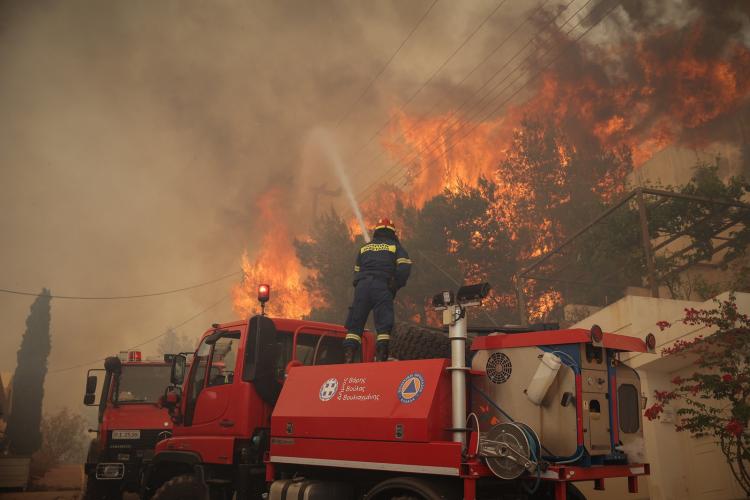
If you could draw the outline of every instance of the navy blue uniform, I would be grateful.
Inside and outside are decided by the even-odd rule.
[[[406,285],[412,264],[405,249],[401,246],[393,231],[386,229],[378,229],[371,242],[362,246],[357,256],[354,268],[354,284],[355,288],[354,299],[346,321],[347,334],[345,344],[355,348],[360,346],[361,338],[369,313],[373,311],[378,343],[387,346],[394,323],[394,306],[393,301],[397,290]]]

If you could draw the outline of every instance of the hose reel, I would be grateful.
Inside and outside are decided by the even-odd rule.
[[[496,425],[479,438],[479,455],[483,457],[488,467],[499,478],[509,480],[517,478],[527,471],[532,472],[536,470],[540,454],[540,447],[538,438],[533,430],[525,424],[517,422],[507,422]]]

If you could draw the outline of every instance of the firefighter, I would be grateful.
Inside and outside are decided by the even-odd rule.
[[[398,290],[406,285],[410,272],[412,263],[406,251],[401,245],[396,234],[393,222],[387,218],[381,218],[375,227],[372,240],[360,248],[354,267],[354,299],[349,311],[345,326],[348,332],[344,344],[346,364],[353,362],[356,353],[361,346],[361,338],[369,313],[373,311],[375,327],[377,335],[376,352],[378,362],[388,359],[388,346],[394,322],[394,299]]]

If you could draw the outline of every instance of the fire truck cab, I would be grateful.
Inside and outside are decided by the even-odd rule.
[[[215,489],[230,486],[248,497],[265,489],[265,456],[270,444],[270,424],[271,414],[287,375],[293,367],[343,364],[346,330],[338,325],[299,320],[269,318],[261,315],[247,321],[217,324],[204,333],[189,370],[185,374],[185,356],[175,356],[171,381],[176,387],[167,395],[166,402],[175,423],[174,436],[162,443],[144,478],[143,495],[147,497],[155,493],[165,482],[193,476],[195,470],[200,476],[199,483],[211,485]],[[375,338],[369,331],[362,338],[361,361],[374,360]]]
[[[159,401],[169,380],[172,360],[170,355],[165,355],[163,359],[143,360],[141,351],[122,351],[116,356],[105,359],[104,368],[88,370],[84,400],[86,406],[98,406],[98,420],[97,435],[91,442],[84,469],[86,476],[84,499],[120,499],[125,491],[138,492],[142,467],[153,457],[154,449],[157,442],[170,436],[173,427],[167,411],[159,405]],[[98,402],[96,391],[100,376],[103,380]]]

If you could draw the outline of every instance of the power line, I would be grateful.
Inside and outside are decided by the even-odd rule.
[[[567,49],[586,35],[600,22],[612,12],[620,4],[617,1],[602,17],[592,24],[580,35],[566,46],[551,60],[544,66],[535,72],[520,86],[509,96],[487,113],[464,134],[462,136],[451,139],[443,154],[422,166],[417,172],[411,175],[417,175],[436,161],[446,157],[447,153],[455,146],[459,140],[465,138],[472,132],[487,118],[498,112],[527,85],[551,65],[558,60]],[[524,74],[520,73],[517,77],[506,86],[489,102],[495,102],[507,90],[521,78]],[[368,193],[361,201],[364,201],[370,198],[375,191],[370,189],[375,186],[382,178],[382,175],[378,180],[371,184],[360,193]],[[438,136],[421,151],[415,154],[418,155],[433,152],[438,148],[428,149],[439,140],[441,136]],[[587,18],[594,12],[590,10],[587,15],[567,32],[568,35],[574,31]],[[567,24],[585,7],[593,0],[589,0],[575,12],[562,26]],[[530,54],[526,59],[517,65],[500,83],[508,79],[506,78],[520,68],[531,56]],[[481,110],[475,114],[463,125],[455,132],[460,132],[471,124],[471,119],[480,114]],[[405,186],[408,181],[409,172],[402,172],[401,177],[402,181],[401,186]],[[397,166],[405,158],[410,155],[404,155],[390,170]],[[546,56],[551,50],[547,48],[542,57]],[[524,47],[514,58],[526,48]],[[492,90],[499,85],[498,83]]]
[[[455,87],[461,87],[468,79],[506,44],[520,29],[524,25],[540,12],[550,0],[542,0],[538,7],[518,25],[497,45],[456,84]],[[469,100],[487,85],[507,64],[507,63],[499,69],[473,93],[464,99],[457,110],[452,112],[446,119],[447,120],[452,116],[457,113],[467,104]],[[366,172],[368,167],[385,154],[385,149],[381,148],[377,154],[373,156],[364,168],[360,168],[357,173]],[[432,113],[442,102],[437,101],[426,111],[418,116],[417,121],[423,119]],[[567,9],[575,0],[571,0],[561,12]]]
[[[411,38],[418,29],[439,0],[434,0],[431,4],[398,47],[385,64],[354,101],[349,108],[338,120],[335,127],[338,128],[342,122],[346,120],[359,102],[360,102],[369,91],[377,80],[380,78],[401,50]]]
[[[243,271],[237,271],[208,281],[180,288],[156,292],[131,295],[107,296],[84,296],[62,295],[50,295],[47,297],[58,299],[83,300],[114,300],[133,299],[159,296],[177,293],[202,287],[208,285],[236,276],[243,274]],[[0,289],[0,293],[4,293],[27,296],[40,296],[39,293],[7,289]]]
[[[555,56],[545,65],[533,73],[529,79],[521,85],[509,96],[483,116],[464,134],[456,140],[452,141],[445,149],[442,155],[421,167],[415,174],[416,176],[420,173],[429,165],[440,159],[445,159],[447,154],[460,140],[465,138],[478,127],[489,117],[497,113],[527,85],[549,67],[560,59],[560,58],[566,51],[590,32],[600,22],[615,10],[620,4],[617,0],[609,10],[594,23],[593,23],[581,34],[576,39],[571,41]],[[569,34],[582,24],[583,20],[587,18],[594,13],[593,8],[587,15],[566,33]],[[408,181],[407,172],[402,175],[402,186],[405,186]],[[517,78],[506,87],[506,89],[515,83],[522,75],[521,73]],[[549,51],[549,48],[542,56],[546,56]],[[586,4],[590,3],[590,0]],[[462,127],[457,131],[460,131]]]
[[[571,0],[568,4],[552,18],[509,59],[502,64],[490,77],[486,79],[478,89],[464,99],[456,110],[450,112],[441,125],[442,128],[457,122],[458,116],[470,102],[472,98],[479,95],[481,91],[518,57],[551,24],[577,0]],[[358,197],[363,196],[389,176],[401,166],[406,166],[406,162],[411,162],[440,140],[441,135],[437,135],[423,150],[405,154],[396,160],[394,164],[358,193]],[[497,51],[505,43],[525,24],[544,9],[545,1],[539,7],[513,30],[493,51]],[[493,91],[518,69],[519,65],[509,71],[505,77],[497,83],[473,105],[468,109],[473,109],[483,102]],[[484,62],[480,62],[472,71],[476,71]],[[433,111],[437,107],[436,103],[428,113]],[[581,8],[589,4],[592,0],[588,0]],[[571,18],[577,14],[582,9],[578,9]],[[381,151],[380,158],[385,152]],[[422,117],[427,116],[423,113]],[[500,96],[502,92],[496,98]]]
[[[431,75],[426,81],[422,83],[419,87],[399,109],[404,110],[432,81],[466,45],[489,20],[500,8],[507,0],[500,0],[498,4],[488,14],[474,29],[454,50],[451,54]],[[380,128],[376,130],[359,149],[348,157],[356,157],[360,153],[378,136],[386,129],[393,120],[392,115]]]
[[[472,95],[467,97],[456,110],[450,113],[443,122],[442,128],[457,123],[459,114],[466,106],[472,97],[477,95],[521,54],[525,51],[528,46],[538,38],[548,26],[554,23],[556,19],[572,5],[577,0],[572,0],[553,17],[509,59],[496,70]],[[359,193],[359,197],[366,195],[364,200],[368,199],[373,193],[369,192],[401,166],[405,166],[405,161],[413,161],[421,154],[435,150],[427,150],[439,141],[442,136],[438,135],[420,151],[405,154],[401,157],[389,168]],[[499,81],[475,103],[469,107],[469,115],[476,108],[504,82],[526,62],[531,58],[530,53],[523,61],[509,71],[503,79]],[[593,0],[587,0],[581,7],[562,24],[563,27]],[[542,9],[543,4],[523,22],[516,27],[515,32]],[[496,101],[510,85],[501,90],[490,102]],[[466,126],[465,123],[459,130]],[[516,79],[510,84],[515,83]]]
[[[189,323],[210,310],[216,307],[228,299],[228,296],[223,296],[220,300],[212,304],[206,308],[184,320],[176,325],[168,328],[164,333],[148,339],[140,343],[130,347],[126,350],[132,350],[145,345],[165,336],[171,330],[176,330]],[[49,371],[48,373],[58,373],[75,369],[86,367],[105,360],[107,357],[103,357],[83,363]]]

